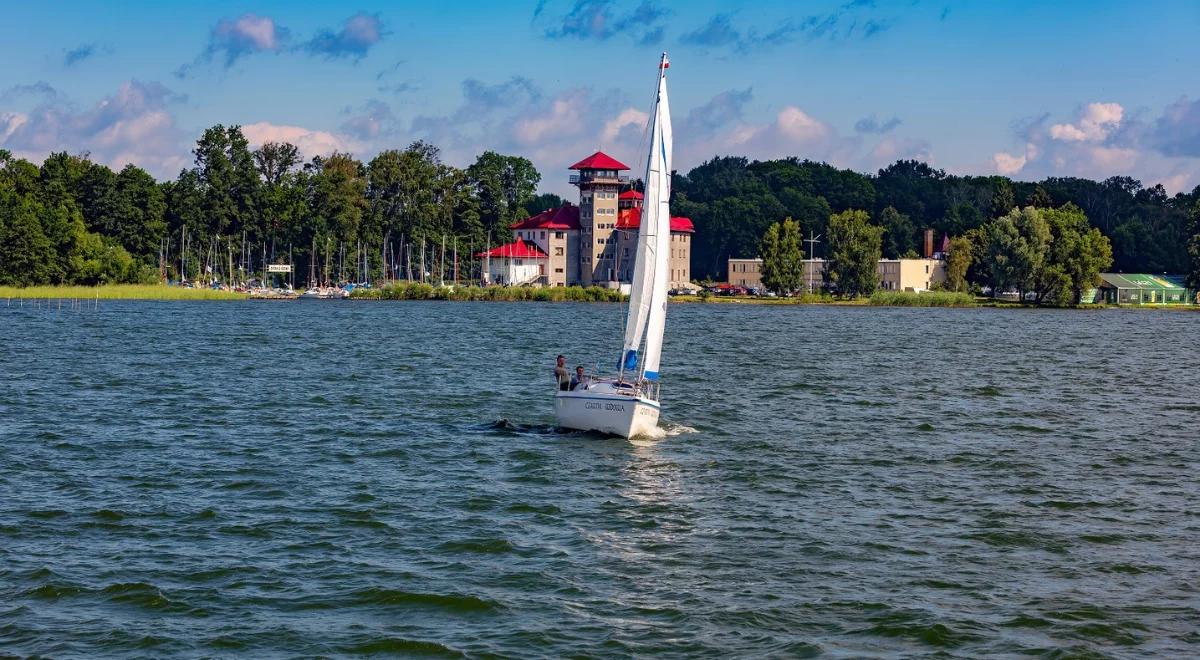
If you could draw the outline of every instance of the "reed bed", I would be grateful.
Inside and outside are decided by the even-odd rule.
[[[540,301],[557,302],[566,301],[589,302],[619,302],[627,299],[617,290],[598,287],[515,287],[493,286],[486,287],[474,286],[434,286],[430,284],[399,282],[376,289],[355,289],[351,294],[351,299],[400,300],[506,301]]]
[[[95,286],[60,286],[50,285],[23,287],[0,286],[0,298],[11,299],[50,299],[123,300],[244,300],[248,298],[247,294],[235,292],[199,288],[195,289],[163,285],[114,284]]]
[[[973,307],[978,305],[974,296],[963,292],[933,291],[919,293],[899,291],[877,291],[869,298],[869,304],[873,306],[933,307]]]

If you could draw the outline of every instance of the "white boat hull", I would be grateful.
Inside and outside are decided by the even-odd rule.
[[[592,431],[621,436],[626,438],[653,435],[658,425],[660,410],[658,402],[647,398],[617,392],[612,386],[570,391],[557,391],[555,398],[555,412],[559,427],[578,430]]]

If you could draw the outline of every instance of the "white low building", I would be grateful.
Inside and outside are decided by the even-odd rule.
[[[476,257],[484,259],[486,278],[486,284],[509,285],[524,285],[538,283],[547,275],[548,254],[534,243],[523,239],[519,239],[511,243],[494,248],[485,252],[476,253]]]

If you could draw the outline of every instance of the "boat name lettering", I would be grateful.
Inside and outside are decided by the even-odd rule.
[[[624,412],[624,404],[616,403],[609,403],[587,402],[584,407],[589,410],[602,410],[620,412]]]

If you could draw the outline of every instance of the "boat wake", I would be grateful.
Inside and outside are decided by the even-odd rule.
[[[489,423],[479,424],[475,428],[482,431],[492,432],[504,436],[520,436],[583,437],[609,438],[614,437],[602,433],[569,429],[550,424],[525,424],[513,422],[506,418],[501,418]],[[686,434],[698,433],[698,429],[680,424],[667,424],[654,428],[650,433],[636,436],[639,441],[654,441]]]
[[[487,431],[496,432],[501,435],[508,436],[538,435],[545,436],[577,436],[590,435],[590,432],[580,431],[562,428],[551,424],[527,424],[515,423],[505,418],[501,418],[490,423],[478,425],[476,428]]]
[[[696,428],[680,424],[665,424],[667,425],[658,427],[658,430],[663,432],[665,437],[673,437],[686,434],[698,433],[699,432]]]
[[[630,439],[630,441],[647,443],[691,433],[698,433],[697,429],[685,425],[677,424],[666,424],[662,426],[656,426],[648,433],[638,435]]]

